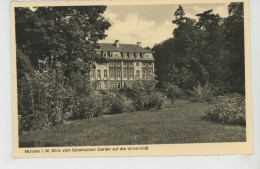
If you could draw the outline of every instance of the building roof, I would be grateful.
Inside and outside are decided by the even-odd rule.
[[[96,51],[102,51],[119,52],[123,52],[140,53],[151,53],[151,50],[147,49],[142,48],[144,47],[139,46],[136,44],[120,44],[118,48],[116,47],[114,43],[99,43],[100,47],[99,49],[96,49]]]

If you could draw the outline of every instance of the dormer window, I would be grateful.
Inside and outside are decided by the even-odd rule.
[[[123,58],[127,58],[127,53],[123,53]]]
[[[96,53],[99,57],[101,54],[101,52],[96,52]]]
[[[129,58],[133,58],[133,53],[129,53]]]
[[[103,52],[103,57],[107,57],[107,52]]]
[[[140,53],[136,53],[136,58],[140,59],[138,58],[140,58]]]

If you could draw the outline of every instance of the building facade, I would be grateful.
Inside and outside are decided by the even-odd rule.
[[[134,81],[140,79],[154,75],[154,59],[151,50],[145,49],[141,47],[141,43],[137,41],[137,44],[119,44],[119,40],[116,40],[115,43],[110,44],[108,43],[100,43],[100,48],[96,50],[97,54],[104,57],[106,60],[106,62],[101,64],[95,63],[94,69],[90,71],[90,79],[93,83],[96,90],[109,90],[118,89],[124,87],[131,87]]]

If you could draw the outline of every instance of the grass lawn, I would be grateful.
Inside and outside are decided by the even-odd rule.
[[[246,128],[241,126],[228,126],[212,122],[205,119],[205,111],[209,105],[205,103],[186,103],[182,100],[178,100],[172,105],[167,101],[163,109],[158,111],[147,111],[127,113],[82,120],[74,121],[70,123],[59,125],[46,130],[40,130],[27,132],[20,135],[19,138],[20,147],[28,147],[73,146],[111,145],[124,145],[147,144],[162,144],[185,143],[197,143],[220,142],[237,142],[246,141]]]

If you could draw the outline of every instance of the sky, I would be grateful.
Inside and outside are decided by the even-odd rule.
[[[131,44],[136,44],[136,42],[141,42],[143,47],[152,47],[157,44],[173,36],[172,33],[175,26],[172,22],[174,18],[174,13],[178,7],[179,4],[168,4],[164,5],[140,5],[136,6],[132,5],[118,6],[108,6],[104,14],[105,17],[108,18],[112,25],[105,33],[109,36],[105,39],[99,42],[104,43],[114,43],[115,40],[119,40],[120,43]],[[196,14],[213,8],[213,13],[218,13],[222,17],[228,17],[228,3],[211,3],[209,4],[186,4],[182,5],[184,9],[186,16],[192,18],[197,19]]]

